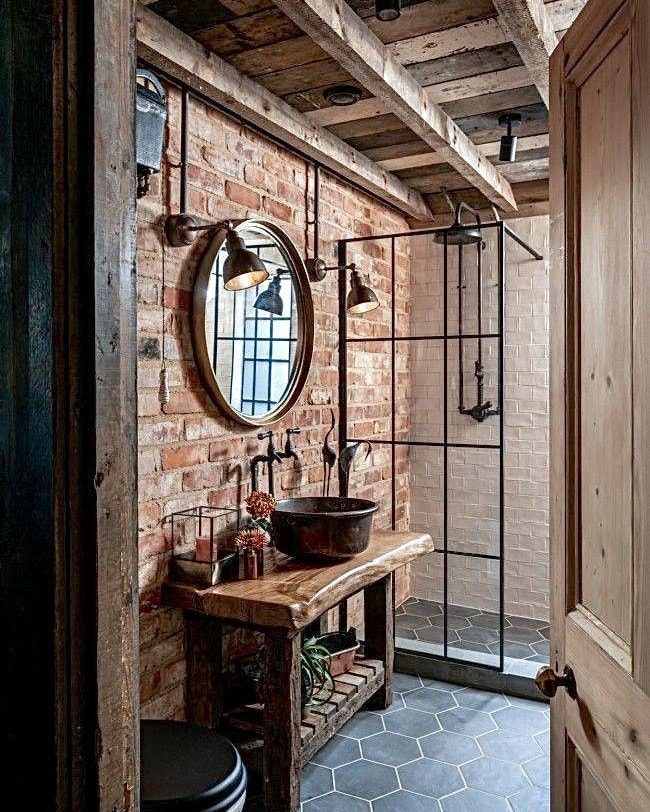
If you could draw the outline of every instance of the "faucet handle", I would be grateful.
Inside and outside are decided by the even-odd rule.
[[[293,428],[288,428],[286,431],[287,436],[300,434],[301,432],[301,428],[299,427],[291,427]]]
[[[270,438],[274,435],[272,430],[267,430],[269,431],[259,433],[257,434],[257,438],[258,440],[262,440]]]

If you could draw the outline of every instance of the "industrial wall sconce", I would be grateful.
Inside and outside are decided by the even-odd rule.
[[[376,16],[380,21],[387,22],[394,21],[400,17],[402,4],[401,0],[376,0],[375,6]]]
[[[259,256],[246,248],[245,242],[230,221],[202,224],[192,215],[183,213],[168,216],[165,222],[165,234],[170,245],[174,247],[190,246],[195,242],[200,232],[207,231],[225,231],[228,255],[223,268],[224,287],[230,291],[243,290],[257,285],[269,278],[269,272]]]
[[[262,291],[256,299],[253,305],[255,309],[264,311],[274,315],[280,316],[283,314],[284,304],[280,293],[281,283],[280,273],[278,270],[275,276],[270,282],[266,290]]]
[[[499,160],[505,162],[514,162],[516,159],[517,143],[517,136],[512,134],[512,127],[520,124],[522,120],[520,113],[508,113],[499,117],[499,125],[507,127],[507,134],[501,137]]]
[[[135,76],[147,83],[136,83],[136,123],[137,198],[141,198],[148,193],[151,174],[159,172],[161,168],[165,126],[167,119],[167,105],[165,92],[161,83],[155,75],[148,70],[138,69]]]
[[[329,271],[351,271],[350,283],[351,287],[346,300],[346,310],[353,314],[360,314],[372,311],[380,306],[378,298],[363,276],[357,269],[355,264],[327,266],[321,258],[307,259],[307,265],[311,278],[322,281]]]

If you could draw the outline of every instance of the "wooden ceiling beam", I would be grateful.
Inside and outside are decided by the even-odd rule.
[[[446,161],[490,200],[507,212],[516,211],[517,205],[509,183],[440,107],[429,100],[425,90],[394,57],[351,8],[344,2],[333,3],[329,0],[274,0],[280,9],[358,80],[371,93],[385,103],[389,111],[402,120],[414,133],[442,155]]]
[[[137,7],[137,44],[139,57],[200,94],[231,110],[252,124],[259,127],[313,160],[332,170],[402,211],[415,219],[430,218],[431,214],[422,196],[390,172],[384,169],[328,131],[312,123],[301,113],[217,56],[206,51],[204,47],[141,4]]]
[[[504,30],[515,45],[531,77],[547,107],[549,103],[549,58],[558,42],[553,22],[542,0],[493,0],[498,14],[498,19]]]

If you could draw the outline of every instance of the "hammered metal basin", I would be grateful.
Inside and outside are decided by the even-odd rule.
[[[299,497],[278,501],[271,520],[275,533],[275,544],[280,551],[297,558],[338,560],[348,558],[366,550],[369,545],[373,516],[379,506],[371,500],[343,497]]]

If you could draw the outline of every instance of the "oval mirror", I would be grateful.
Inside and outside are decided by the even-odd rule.
[[[300,395],[308,373],[313,349],[313,305],[308,277],[303,261],[290,238],[275,224],[259,220],[245,220],[236,225],[236,231],[243,239],[247,249],[259,256],[269,273],[268,280],[244,290],[226,290],[223,278],[224,264],[228,256],[224,230],[217,231],[200,262],[194,288],[192,322],[193,337],[198,366],[206,388],[226,414],[246,425],[259,426],[276,422],[290,410]]]

